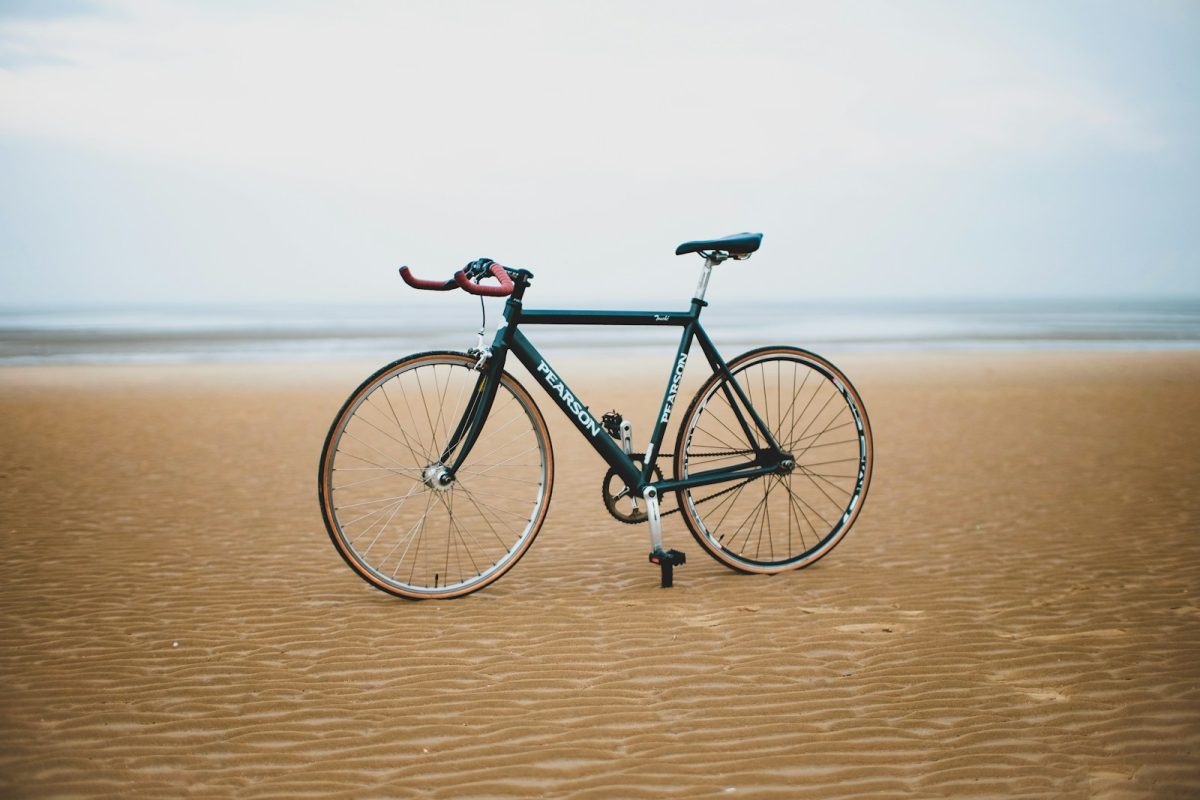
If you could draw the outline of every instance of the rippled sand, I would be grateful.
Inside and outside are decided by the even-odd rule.
[[[863,394],[875,429],[876,473],[863,517],[837,550],[809,570],[772,577],[736,575],[705,556],[675,516],[666,524],[666,542],[689,553],[671,591],[658,588],[645,530],[613,522],[598,501],[602,464],[540,394],[535,395],[551,421],[559,468],[549,519],[533,549],[511,572],[481,592],[455,601],[410,603],[376,592],[348,571],[326,537],[316,505],[315,465],[327,426],[342,400],[371,367],[11,368],[0,371],[0,524],[4,533],[0,595],[0,796],[9,797],[831,797],[1185,798],[1200,791],[1200,353],[836,357]],[[633,418],[637,440],[645,439],[667,372],[607,361],[560,371],[593,408],[616,406]]]

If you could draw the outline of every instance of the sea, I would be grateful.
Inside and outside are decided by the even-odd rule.
[[[145,305],[78,307],[0,307],[0,366],[43,364],[152,364],[358,360],[385,361],[422,349],[465,349],[476,344],[481,323],[490,342],[500,317],[499,300],[483,308],[471,297],[456,302],[337,305]],[[1200,298],[1115,300],[986,300],[746,302],[724,301],[705,309],[701,319],[707,332],[727,357],[757,345],[790,344],[817,351],[1152,350],[1200,349]],[[544,352],[585,351],[640,354],[671,352],[680,332],[672,327],[537,326],[522,329]],[[680,310],[672,304],[646,310]]]

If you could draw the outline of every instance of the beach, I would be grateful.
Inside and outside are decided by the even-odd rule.
[[[671,589],[661,589],[645,528],[615,522],[599,502],[604,465],[529,377],[514,368],[547,417],[555,447],[556,483],[545,525],[529,553],[499,581],[463,599],[411,603],[374,590],[347,569],[325,533],[316,498],[317,460],[330,422],[344,399],[378,363],[11,366],[0,369],[0,524],[4,528],[0,601],[0,795],[5,797],[474,798],[913,797],[1192,798],[1200,791],[1200,350],[828,353],[857,385],[874,427],[875,470],[863,513],[846,539],[814,567],[775,576],[737,575],[704,554],[675,514],[664,521],[665,544],[688,552]],[[559,370],[592,409],[620,408],[643,441],[663,395],[670,355],[652,362],[572,353]],[[692,374],[680,394],[690,399],[701,377]]]

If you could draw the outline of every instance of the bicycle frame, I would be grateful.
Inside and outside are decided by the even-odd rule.
[[[473,399],[448,442],[441,459],[451,477],[467,457],[484,424],[494,400],[508,352],[512,352],[601,457],[639,497],[651,487],[659,494],[733,480],[743,480],[778,471],[786,457],[698,320],[703,307],[707,305],[702,298],[693,298],[689,311],[524,310],[522,297],[529,280],[527,274],[519,274],[514,291],[509,297],[491,347],[481,357],[480,377]],[[675,326],[683,329],[656,422],[640,469],[607,432],[580,397],[572,392],[556,371],[519,329],[520,325],[582,325]],[[661,443],[678,397],[679,388],[693,341],[698,343],[711,368],[726,378],[723,389],[748,442],[753,444],[755,453],[745,464],[700,472],[682,479],[651,481],[654,466],[662,451]],[[702,280],[700,295],[707,280]]]

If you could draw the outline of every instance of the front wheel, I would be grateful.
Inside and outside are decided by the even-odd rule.
[[[806,567],[825,555],[844,537],[860,513],[871,477],[873,451],[870,425],[860,396],[840,370],[819,356],[797,348],[773,346],[747,352],[729,363],[730,372],[786,457],[787,468],[767,475],[677,491],[677,499],[686,525],[703,548],[718,561],[740,572],[773,573]],[[700,472],[750,464],[768,447],[729,380],[717,372],[700,389],[685,414],[676,445],[675,468],[679,480]]]
[[[347,400],[330,428],[319,465],[319,498],[327,530],[338,552],[360,577],[385,592],[412,599],[456,597],[479,589],[500,577],[527,551],[545,519],[553,483],[553,458],[546,422],[525,389],[507,373],[502,373],[494,401],[474,446],[451,482],[446,475],[443,455],[482,386],[474,359],[460,353],[432,352],[410,356],[387,366],[366,380]]]

